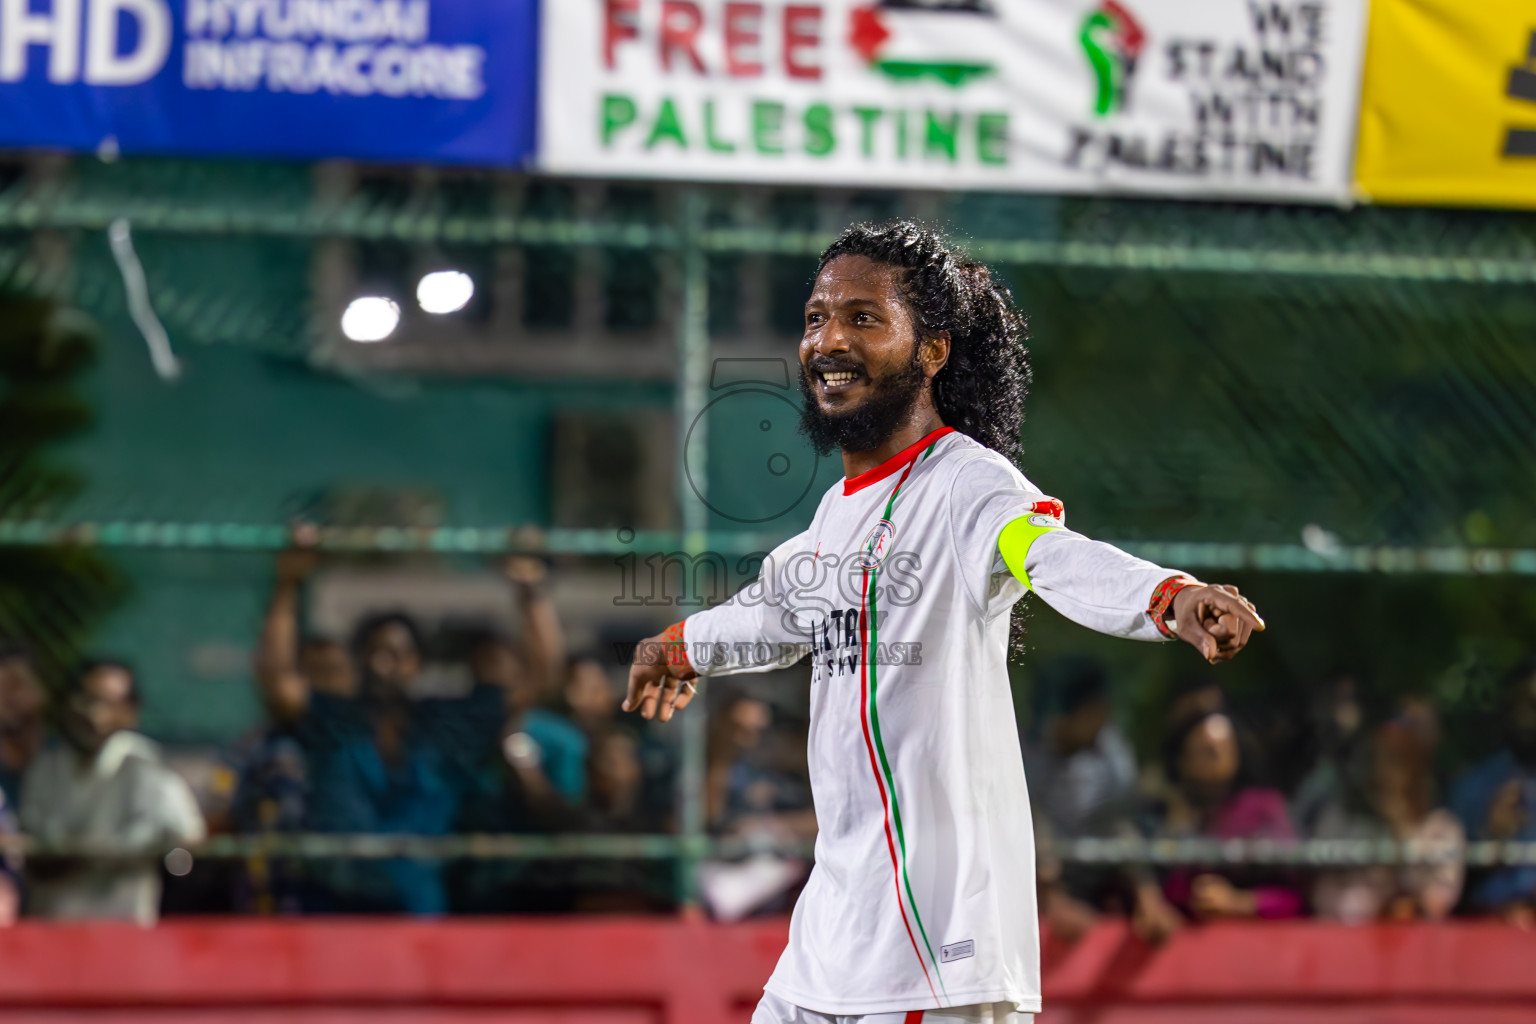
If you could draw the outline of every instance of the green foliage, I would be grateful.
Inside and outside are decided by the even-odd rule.
[[[1121,540],[1187,537],[1211,541],[1298,543],[1309,523],[1331,532],[1347,545],[1536,547],[1536,481],[1531,455],[1536,429],[1536,355],[1519,288],[1438,284],[1416,303],[1409,288],[1367,281],[1291,282],[1288,288],[1273,280],[1037,269],[1014,276],[1021,302],[1032,317],[1035,378],[1024,427],[1024,469],[1039,486],[1064,498],[1074,525],[1093,534]]]
[[[91,422],[91,410],[74,391],[76,379],[94,361],[94,343],[89,322],[81,315],[59,308],[54,302],[13,294],[0,294],[0,519],[25,519],[52,516],[83,487],[78,476],[48,459],[49,446],[83,431]],[[18,640],[32,650],[45,677],[56,682],[77,658],[92,629],[121,597],[125,586],[111,564],[90,548],[10,548],[0,547],[0,636]]]

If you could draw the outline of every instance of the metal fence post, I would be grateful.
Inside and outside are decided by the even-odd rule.
[[[682,192],[680,246],[682,302],[678,333],[676,407],[676,482],[683,550],[691,556],[704,552],[709,522],[706,504],[708,428],[705,416],[710,369],[707,256],[699,240],[705,225],[705,197],[697,187],[687,188]],[[698,905],[698,868],[707,842],[704,793],[707,732],[706,702],[702,699],[675,721],[680,730],[681,762],[677,780],[681,853],[677,865],[677,891],[680,905],[686,909]],[[693,458],[686,466],[691,433]]]

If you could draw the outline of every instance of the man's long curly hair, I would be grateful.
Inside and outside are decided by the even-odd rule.
[[[846,229],[821,256],[817,276],[833,259],[854,254],[905,271],[900,282],[901,294],[914,316],[921,339],[949,331],[950,351],[948,362],[932,380],[934,402],[943,423],[1014,460],[1018,458],[1025,400],[1031,376],[1026,345],[1027,329],[1026,317],[1014,304],[1010,289],[936,230],[907,219],[874,224],[857,224]]]

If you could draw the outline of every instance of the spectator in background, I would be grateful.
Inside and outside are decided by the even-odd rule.
[[[30,657],[23,648],[0,639],[0,792],[13,806],[18,799],[22,777],[42,746],[46,732],[43,714],[44,692]]]
[[[491,630],[483,634],[474,647],[470,658],[471,671],[478,685],[494,688],[504,696],[507,741],[528,752],[558,794],[572,806],[579,806],[586,796],[589,741],[582,729],[562,715],[541,705],[547,691],[547,676],[539,670],[537,660],[511,639]]]
[[[15,811],[20,796],[22,779],[41,747],[46,733],[42,711],[44,700],[43,690],[30,658],[23,648],[0,638],[0,836],[11,838],[17,835]],[[21,897],[21,858],[15,850],[0,851],[0,928],[13,924],[19,912]]]
[[[772,708],[765,702],[740,691],[726,693],[711,717],[706,762],[705,795],[706,819],[711,831],[732,837],[812,841],[817,833],[808,780],[788,770],[782,752],[792,745],[775,742]],[[766,910],[787,910],[791,894],[808,874],[809,866],[802,858],[765,854],[754,855],[741,862],[706,862],[701,872],[702,899],[718,919],[733,920]]]
[[[0,837],[14,838],[18,832],[15,816],[23,776],[41,748],[45,733],[43,714],[43,690],[30,658],[23,648],[0,638]],[[15,850],[0,851],[0,927],[9,927],[18,917],[21,898],[21,858]]]
[[[588,749],[585,800],[579,804],[568,799],[556,788],[542,768],[542,749],[525,733],[511,732],[504,743],[504,763],[499,777],[465,803],[458,830],[473,833],[544,833],[642,834],[660,831],[662,824],[645,799],[639,739],[627,728],[614,728],[594,736]],[[457,863],[449,875],[453,908],[466,913],[645,912],[666,909],[672,902],[672,867],[664,861],[627,861],[611,858],[566,858],[529,861],[473,860]]]
[[[1183,677],[1177,680],[1167,698],[1162,720],[1162,735],[1167,736],[1192,719],[1206,714],[1221,712],[1233,717],[1223,687],[1206,675]],[[1149,804],[1167,803],[1173,796],[1173,786],[1165,774],[1163,759],[1153,758],[1140,765],[1138,787],[1144,801]]]
[[[1340,797],[1318,811],[1314,839],[1395,840],[1460,855],[1465,837],[1460,823],[1446,810],[1435,806],[1433,767],[1440,734],[1437,717],[1426,703],[1413,701],[1394,719],[1376,730],[1355,760]],[[1422,918],[1437,920],[1447,917],[1460,898],[1464,869],[1459,861],[1396,868],[1384,865],[1318,874],[1313,883],[1313,906],[1317,916],[1361,924],[1384,916],[1401,921]]]
[[[1138,933],[1150,941],[1161,941],[1178,926],[1178,917],[1150,872],[1134,868],[1104,868],[1063,864],[1056,851],[1057,840],[1091,837],[1105,838],[1134,836],[1138,799],[1136,762],[1129,743],[1110,718],[1111,707],[1108,676],[1103,664],[1084,658],[1064,658],[1044,666],[1038,677],[1038,730],[1025,749],[1026,770],[1030,780],[1035,823],[1041,914],[1053,934],[1070,942],[1084,934],[1101,910],[1131,912]]]
[[[1291,806],[1292,819],[1304,833],[1310,834],[1318,828],[1320,815],[1328,808],[1335,808],[1350,797],[1349,775],[1360,759],[1366,756],[1367,737],[1363,728],[1365,714],[1359,698],[1357,681],[1350,675],[1339,675],[1326,680],[1312,705],[1311,728],[1312,764],[1294,791]]]
[[[1113,835],[1134,811],[1136,763],[1130,745],[1112,720],[1108,676],[1103,664],[1084,658],[1067,658],[1049,664],[1040,672],[1037,692],[1041,695],[1037,715],[1038,727],[1026,750],[1026,768],[1039,794],[1034,800],[1034,810],[1061,837]]]
[[[500,692],[482,685],[463,698],[412,700],[408,694],[424,663],[424,637],[413,619],[401,612],[386,612],[367,617],[355,630],[352,651],[361,671],[361,699],[351,700],[311,691],[299,725],[309,763],[311,781],[307,811],[308,827],[321,832],[444,835],[450,831],[461,799],[473,783],[483,758],[495,750],[502,713]],[[440,865],[433,860],[324,861],[311,867],[320,881],[311,908],[342,912],[404,912],[434,914],[447,910]]]
[[[347,646],[337,639],[310,634],[299,641],[297,668],[300,674],[314,692],[332,697],[352,699],[360,695],[359,676]]]
[[[649,831],[643,809],[630,802],[635,790],[625,748],[607,741],[631,739],[626,733],[603,733],[589,742],[575,727],[539,708],[528,708],[510,695],[523,690],[509,691],[510,712],[498,762],[488,764],[479,785],[463,804],[456,830],[465,833],[518,834]],[[452,905],[456,911],[474,913],[563,912],[580,909],[583,891],[614,888],[627,873],[616,861],[534,860],[470,860],[454,865],[450,879]],[[542,742],[526,730],[531,720]],[[608,909],[636,909],[623,904]],[[585,762],[572,764],[579,755]]]
[[[1219,712],[1224,713],[1229,710],[1225,692],[1221,685],[1208,676],[1186,676],[1176,683],[1164,713],[1164,731],[1171,733],[1195,718]]]
[[[623,687],[611,674],[601,654],[593,649],[571,657],[567,664],[563,693],[563,704],[567,717],[586,735],[590,748],[588,766],[596,764],[602,738],[614,730],[626,727],[619,722],[618,713]],[[637,744],[642,775],[640,794],[643,805],[642,816],[659,830],[669,830],[674,808],[674,786],[676,762],[675,732],[643,727],[639,734],[630,734]]]
[[[765,702],[741,692],[732,692],[726,695],[720,708],[711,719],[706,760],[705,799],[706,821],[712,831],[723,833],[732,830],[747,809],[757,809],[772,803],[771,781],[759,777],[759,771],[748,758],[761,746],[772,720],[771,707]],[[756,784],[769,782],[769,792],[759,787],[757,793],[748,793]]]
[[[547,568],[535,558],[513,557],[503,562],[503,571],[513,588],[523,621],[517,640],[495,629],[478,629],[471,638],[467,657],[475,686],[468,698],[420,700],[410,705],[417,743],[429,747],[437,758],[453,765],[449,789],[419,807],[431,820],[417,819],[416,827],[384,830],[486,833],[544,832],[574,826],[574,816],[586,794],[588,746],[579,728],[543,706],[553,700],[565,659],[562,629],[545,587]],[[549,876],[527,862],[471,861],[454,865],[445,879],[433,863],[434,890],[442,907],[474,912],[564,909],[564,896],[557,893],[548,905],[528,906],[522,897]],[[366,659],[364,694],[371,692]]]
[[[301,588],[318,563],[318,551],[296,547],[280,553],[276,562],[276,578],[254,666],[263,699],[266,721],[238,742],[231,759],[238,776],[230,817],[233,829],[244,834],[302,831],[307,825],[309,770],[302,725],[312,692],[344,700],[357,696],[357,676],[345,646],[317,638],[298,640],[298,608]],[[305,880],[301,863],[257,857],[248,861],[236,894],[236,906],[260,913],[296,913],[303,909]]]
[[[461,805],[453,830],[473,834],[536,834],[579,831],[584,825],[583,806],[567,797],[551,778],[544,748],[526,732],[517,729],[517,719],[507,719],[498,756],[486,760]],[[461,913],[563,912],[572,909],[570,863],[563,861],[471,859],[453,863],[447,878],[451,910]],[[588,770],[583,764],[579,778],[582,788],[587,789]]]
[[[1167,737],[1164,747],[1164,769],[1172,786],[1156,833],[1160,838],[1292,839],[1296,836],[1281,793],[1258,785],[1253,777],[1253,756],[1242,749],[1238,732],[1228,715],[1211,711],[1189,719]],[[1304,907],[1299,886],[1285,873],[1254,867],[1195,872],[1181,868],[1170,873],[1163,887],[1170,902],[1197,919],[1233,917],[1285,918],[1299,915]]]
[[[46,746],[24,779],[20,819],[25,832],[46,844],[100,844],[142,859],[93,860],[83,857],[33,858],[28,867],[28,911],[35,916],[58,919],[115,918],[151,925],[158,917],[161,888],[160,858],[173,847],[195,844],[204,839],[205,827],[193,793],[183,780],[163,764],[158,747],[136,731],[140,699],[136,676],[126,664],[107,660],[86,663],[72,679],[61,719],[63,742]]]
[[[0,850],[0,929],[14,925],[19,915],[21,906],[23,861],[19,852],[12,849]],[[4,793],[0,791],[0,839],[13,840],[19,838],[19,829],[12,806],[6,799]]]
[[[586,799],[588,738],[574,722],[549,707],[560,699],[560,690],[567,676],[562,629],[544,590],[548,572],[540,560],[513,556],[504,563],[503,570],[515,588],[525,620],[520,643],[496,630],[484,630],[472,646],[469,666],[477,684],[496,688],[505,696],[505,741],[525,753],[519,764],[535,763],[556,792],[573,807]]]
[[[638,738],[628,730],[610,730],[600,734],[592,744],[589,767],[590,789],[586,827],[588,831],[603,833],[643,833],[659,831],[659,823],[651,820],[642,797],[643,777]]]
[[[443,835],[453,830],[464,802],[495,776],[487,767],[500,760],[508,700],[504,689],[484,679],[465,697],[412,700],[410,694],[426,660],[423,632],[407,614],[391,611],[371,615],[356,627],[351,648],[357,685],[347,667],[312,647],[310,667],[327,681],[318,687],[302,669],[296,645],[299,586],[315,566],[314,556],[296,552],[280,570],[278,591],[268,622],[258,678],[273,724],[293,737],[303,755],[307,782],[301,816],[306,827],[320,832]],[[311,863],[306,909],[339,912],[387,912],[442,913],[448,906],[441,865],[434,861],[404,858],[380,861],[342,860]],[[519,589],[531,647],[559,652],[559,637],[546,635],[554,615],[539,587],[508,572]]]
[[[619,694],[602,661],[595,653],[585,653],[571,657],[566,667],[562,697],[571,721],[581,729],[591,742],[614,727],[619,705]]]
[[[589,749],[587,763],[589,807],[612,810],[615,787],[621,775],[625,781],[617,788],[641,801],[633,810],[633,820],[643,820],[651,831],[666,830],[673,807],[671,786],[672,748],[646,730],[638,734],[617,719],[621,692],[599,655],[589,651],[572,657],[567,665],[563,689],[563,709],[570,722],[578,727],[586,737]],[[627,768],[632,760],[639,777],[630,779]],[[632,820],[630,810],[619,814],[619,820]],[[598,772],[608,772],[608,779],[599,782]],[[607,738],[617,733],[617,742],[608,745]],[[618,831],[633,830],[621,824]]]
[[[529,686],[529,706],[552,706],[559,701],[567,667],[567,655],[562,627],[557,613],[547,594],[548,568],[541,559],[525,556],[509,556],[501,565],[502,572],[510,584],[523,621],[517,643],[509,644],[509,649],[520,662],[523,673],[518,681]]]
[[[739,695],[728,705],[722,717],[722,724],[711,738],[707,772],[711,796],[718,802],[720,794],[715,792],[723,769],[725,786],[723,806],[716,802],[718,813],[711,816],[712,827],[723,834],[793,840],[809,840],[815,837],[816,825],[807,778],[802,767],[787,764],[786,752],[798,749],[793,744],[784,742],[784,726],[775,720],[771,706],[754,698]],[[733,761],[722,763],[734,753]]]
[[[589,794],[577,826],[584,832],[599,834],[647,834],[662,831],[663,822],[653,813],[643,791],[645,780],[639,738],[626,728],[612,728],[593,736],[589,759]],[[667,909],[674,900],[672,870],[664,861],[573,860],[569,879],[574,893],[573,908],[579,912],[642,913]]]
[[[1536,657],[1520,665],[1505,678],[1503,690],[1503,715],[1504,747],[1465,773],[1454,788],[1451,805],[1472,840],[1536,842]],[[1536,927],[1536,866],[1494,868],[1473,882],[1470,902],[1475,909],[1498,914],[1524,928]]]

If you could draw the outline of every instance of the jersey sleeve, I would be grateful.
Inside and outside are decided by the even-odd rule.
[[[764,559],[757,579],[717,606],[690,615],[684,622],[683,638],[692,667],[702,675],[724,675],[749,672],[764,672],[792,665],[811,652],[810,638],[799,629],[795,615],[794,601],[796,572],[812,572],[808,531],[790,539],[769,553]]]
[[[1042,534],[1030,548],[1024,564],[1032,590],[1057,611],[1076,623],[1106,634],[1144,641],[1160,641],[1171,638],[1160,630],[1150,611],[1165,580],[1180,578],[1182,574],[1128,554],[1114,546],[1063,528]]]
[[[952,495],[952,522],[962,575],[973,599],[983,609],[993,573],[1010,571],[1055,610],[1077,623],[1106,634],[1156,642],[1165,638],[1150,612],[1162,583],[1182,575],[1065,528],[1064,504],[1040,491],[1000,456],[973,459],[959,471]]]

